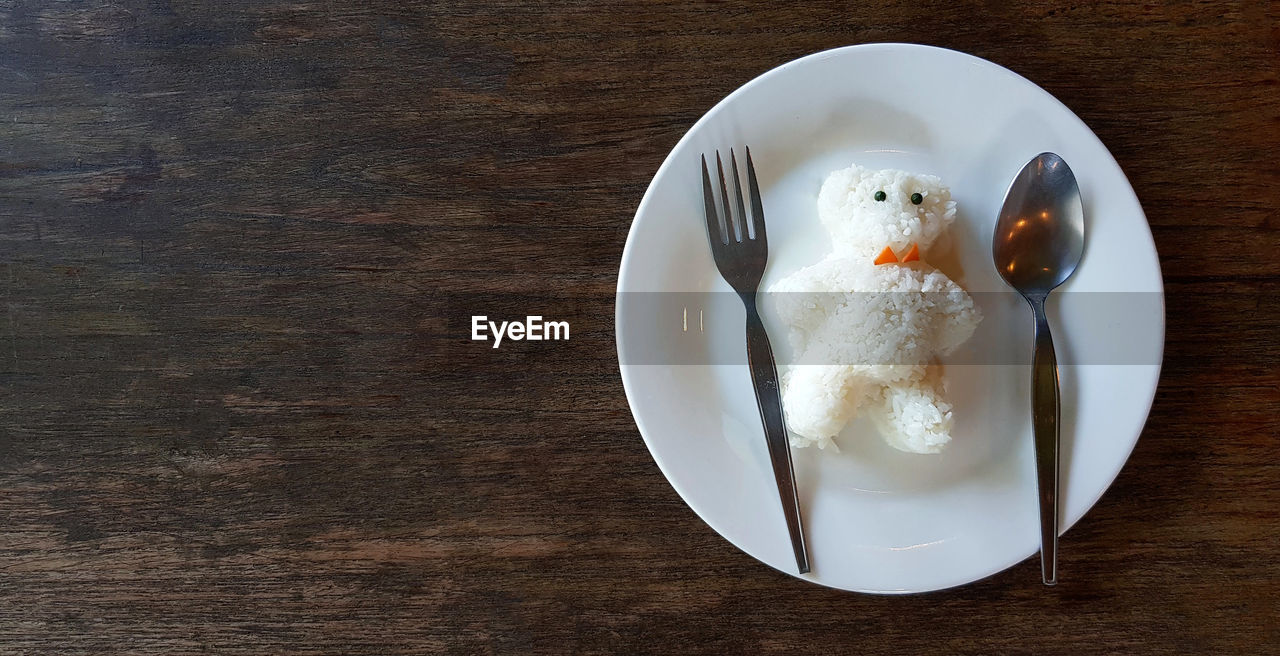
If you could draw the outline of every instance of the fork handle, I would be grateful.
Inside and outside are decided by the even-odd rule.
[[[775,479],[799,572],[803,574],[811,571],[803,532],[789,442],[782,407],[779,380],[769,339],[755,304],[755,299],[744,295],[743,300],[746,307],[746,340],[748,361]]]
[[[1035,316],[1035,341],[1033,358],[1032,393],[1033,425],[1041,533],[1041,554],[1042,578],[1045,585],[1056,585],[1056,556],[1058,536],[1058,503],[1060,435],[1059,431],[1060,409],[1059,383],[1055,349],[1044,308],[1044,297],[1028,298]]]

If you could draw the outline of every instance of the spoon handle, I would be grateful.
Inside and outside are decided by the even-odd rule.
[[[1041,532],[1041,560],[1043,581],[1047,585],[1056,585],[1056,557],[1058,533],[1058,476],[1060,399],[1056,355],[1044,306],[1044,297],[1028,299],[1035,316],[1035,340],[1033,360],[1032,403],[1035,451]]]

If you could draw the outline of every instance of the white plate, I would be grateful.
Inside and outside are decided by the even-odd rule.
[[[1033,155],[1050,150],[1063,156],[1076,174],[1085,201],[1087,242],[1083,262],[1049,310],[1062,366],[1062,529],[1080,520],[1118,474],[1140,434],[1156,389],[1164,334],[1163,288],[1155,246],[1139,202],[1115,160],[1088,127],[1051,95],[1005,68],[962,53],[918,45],[873,43],[806,56],[761,75],[716,104],[677,144],[655,176],[636,213],[619,273],[616,330],[625,392],[642,435],[665,476],[694,512],[734,545],[780,571],[796,573],[747,370],[743,365],[698,364],[712,340],[743,344],[742,307],[703,308],[703,332],[685,331],[638,292],[727,292],[708,250],[702,215],[699,154],[742,144],[751,146],[761,181],[771,255],[763,286],[819,258],[829,246],[816,218],[815,193],[827,172],[854,163],[937,174],[950,186],[960,209],[946,271],[972,292],[1008,292],[990,264],[990,241],[995,218],[1010,179]],[[847,590],[888,593],[927,591],[959,585],[993,574],[1038,553],[1038,525],[1030,423],[1029,366],[1009,363],[1031,351],[1029,310],[1014,295],[975,294],[987,315],[961,365],[947,366],[948,387],[958,416],[952,444],[940,457],[895,452],[868,426],[856,422],[838,438],[841,453],[795,449],[795,467],[814,569],[804,579]],[[766,317],[780,361],[788,357],[785,325]],[[1065,580],[1088,577],[1087,565],[1077,562],[1060,572]]]

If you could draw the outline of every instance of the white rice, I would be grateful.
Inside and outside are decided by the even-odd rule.
[[[971,336],[982,317],[967,293],[942,273],[923,261],[874,265],[874,257],[888,245],[901,258],[914,242],[925,259],[928,247],[955,219],[955,203],[937,178],[898,171],[873,171],[856,166],[831,173],[818,195],[819,216],[833,238],[833,253],[818,263],[788,276],[770,288],[780,314],[789,321],[796,360],[783,379],[783,406],[793,445],[827,447],[851,419],[866,411],[891,446],[911,453],[937,453],[949,441],[954,419],[951,406],[943,398],[942,380],[931,361],[954,350]],[[912,193],[921,193],[923,202],[917,206],[909,201]],[[876,191],[885,191],[885,201],[873,200]]]
[[[916,242],[923,253],[954,221],[957,208],[949,189],[943,186],[939,178],[896,170],[873,170],[855,165],[831,173],[822,186],[818,198],[819,219],[831,234],[834,250],[856,253],[878,254],[886,245],[900,253]],[[920,193],[924,199],[920,205],[911,204],[910,197],[913,193]],[[887,193],[884,201],[873,200],[877,190]]]

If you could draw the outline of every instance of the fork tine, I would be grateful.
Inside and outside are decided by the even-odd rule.
[[[725,226],[716,209],[713,192],[705,155],[701,156],[705,216],[709,239],[712,243],[714,249],[716,242],[727,245],[728,241],[725,237]]]
[[[738,235],[738,241],[749,240],[754,234],[754,230],[748,232],[748,227],[750,223],[744,204],[744,198],[740,181],[738,167],[734,151],[731,147],[730,151],[737,213],[735,223],[735,229]]]
[[[726,228],[726,237],[731,241],[741,241],[740,235],[738,235],[737,227],[737,223],[731,209],[726,181],[721,158],[717,149],[716,155],[718,175],[723,209]]]
[[[758,240],[767,242],[764,214],[757,178],[750,152],[749,147],[744,146],[746,153],[746,161],[748,181],[748,187],[751,200],[751,224],[753,228],[752,238]]]

